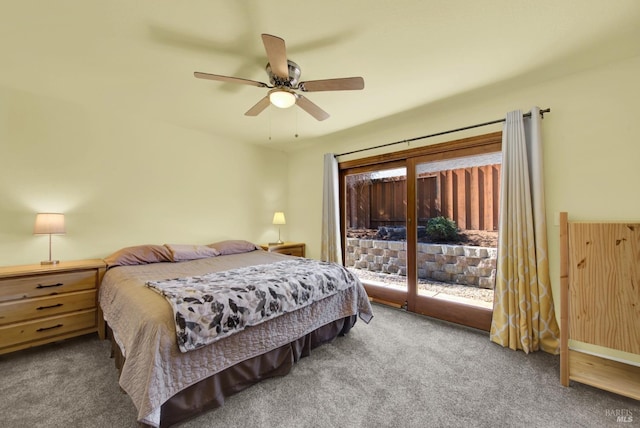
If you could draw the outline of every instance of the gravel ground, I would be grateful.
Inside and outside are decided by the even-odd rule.
[[[493,290],[485,289],[462,285],[445,283],[432,280],[418,279],[418,287],[421,293],[425,293],[432,296],[440,294],[483,302],[486,304],[493,302]],[[398,275],[378,273],[359,269],[349,268],[352,271],[364,282],[369,281],[381,283],[390,286],[403,287],[406,281],[406,277]]]

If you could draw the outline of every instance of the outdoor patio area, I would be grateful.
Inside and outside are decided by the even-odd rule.
[[[464,285],[448,283],[425,279],[418,279],[418,293],[422,295],[492,309],[493,307],[493,289],[487,289]],[[348,269],[355,273],[361,280],[365,284],[389,287],[400,289],[406,289],[406,277],[398,274],[388,274],[360,269],[352,268]]]

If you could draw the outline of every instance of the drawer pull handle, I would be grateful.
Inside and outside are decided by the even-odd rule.
[[[46,285],[38,284],[36,288],[40,289],[45,288],[58,287],[64,285],[63,283],[55,283],[57,284]]]
[[[40,310],[54,308],[63,306],[62,302],[57,304],[46,306],[42,306],[35,308],[38,310]]]
[[[58,328],[63,326],[63,324],[57,324],[57,325],[49,327],[45,327],[37,329],[37,330],[35,331],[40,332],[53,329]]]

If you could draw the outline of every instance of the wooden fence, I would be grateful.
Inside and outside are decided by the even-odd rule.
[[[461,230],[498,230],[498,216],[501,164],[440,171],[419,176],[417,185],[418,225],[425,225],[429,218],[441,216],[454,220]],[[380,226],[404,226],[406,219],[406,177],[362,180],[347,186],[347,226],[351,229],[376,229]]]

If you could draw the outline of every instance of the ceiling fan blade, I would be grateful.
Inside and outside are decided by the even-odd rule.
[[[250,116],[256,116],[266,109],[270,104],[269,96],[266,96],[263,98],[246,112],[245,115]]]
[[[252,80],[226,76],[219,75],[207,73],[198,72],[194,72],[194,77],[198,78],[219,81],[233,83],[237,83],[249,85],[259,87],[270,87],[265,83]]]
[[[319,121],[322,121],[330,117],[330,115],[315,104],[300,94],[296,94],[296,104],[308,113]]]
[[[286,81],[289,81],[289,75],[285,43],[284,39],[268,34],[262,34],[262,39],[271,69],[274,75]]]
[[[348,78],[340,78],[319,80],[300,82],[297,89],[307,92],[328,91],[351,90],[360,90],[364,88],[364,79],[361,77],[352,77]]]

